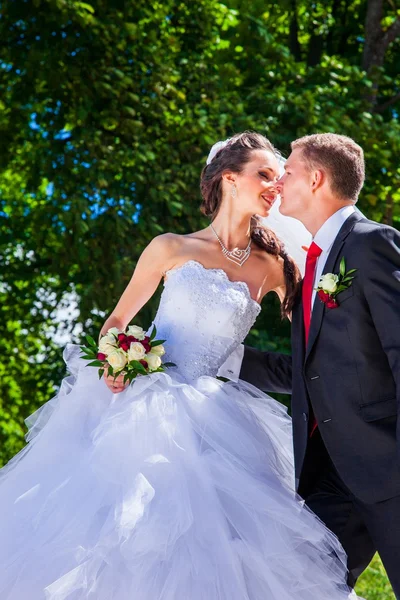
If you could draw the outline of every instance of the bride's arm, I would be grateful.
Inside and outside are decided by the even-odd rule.
[[[165,272],[174,265],[174,258],[179,244],[178,237],[173,234],[165,234],[153,239],[151,243],[146,247],[139,259],[131,279],[116,306],[101,328],[100,336],[104,335],[112,326],[121,329],[125,329],[127,325],[152,296],[156,290]],[[121,393],[129,383],[124,384],[122,374],[115,379],[104,374],[104,382],[113,393]]]
[[[103,325],[100,335],[104,335],[110,327],[116,327],[120,329],[124,329],[139,311],[148,301],[152,297],[156,290],[165,271],[173,266],[173,259],[177,244],[177,236],[173,234],[164,234],[153,239],[143,252],[138,261],[131,279],[114,309]]]

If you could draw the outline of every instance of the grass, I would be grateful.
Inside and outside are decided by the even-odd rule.
[[[356,593],[367,600],[395,600],[395,597],[393,593],[383,566],[381,561],[377,554],[368,568],[359,579],[356,588]]]

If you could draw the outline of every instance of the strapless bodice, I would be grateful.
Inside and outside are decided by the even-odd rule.
[[[169,270],[166,274],[166,279],[158,310],[154,322],[157,328],[157,338],[166,340],[165,346],[167,353],[165,359],[174,362],[185,377],[192,379],[203,375],[216,376],[220,367],[246,336],[254,323],[261,309],[259,304],[252,298],[247,283],[238,281],[231,281],[223,269],[208,269],[196,261],[190,260],[179,267]]]

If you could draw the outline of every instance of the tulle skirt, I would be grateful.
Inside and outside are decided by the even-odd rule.
[[[85,367],[77,347],[68,345],[64,353],[71,375],[64,380],[57,396],[29,418],[29,444],[0,473],[0,596],[2,600],[340,600],[351,597],[346,584],[346,557],[336,537],[307,509],[295,493],[290,419],[281,405],[246,382],[227,383],[205,376],[188,383],[175,370],[139,378],[120,395],[113,395],[98,378],[96,369]]]

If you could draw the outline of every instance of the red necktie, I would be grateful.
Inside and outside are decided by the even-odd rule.
[[[316,265],[318,258],[322,252],[322,249],[316,244],[313,241],[307,253],[306,262],[305,275],[303,281],[302,294],[303,314],[305,334],[305,345],[307,348],[311,318],[311,304]],[[309,430],[311,439],[317,427],[317,423],[310,403]]]
[[[302,294],[303,314],[305,333],[305,343],[307,347],[309,332],[311,318],[311,306],[313,287],[317,260],[323,250],[316,244],[312,242],[307,253],[306,262],[305,275],[303,281]]]

